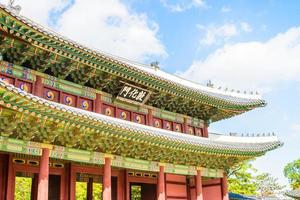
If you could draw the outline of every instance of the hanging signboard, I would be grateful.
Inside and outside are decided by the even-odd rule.
[[[150,96],[150,91],[149,91],[145,89],[141,88],[125,83],[125,84],[120,91],[117,97],[117,99],[118,99],[132,103],[144,104],[148,99]]]

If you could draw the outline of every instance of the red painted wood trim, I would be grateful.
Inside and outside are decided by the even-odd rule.
[[[45,147],[42,151],[42,155],[40,161],[39,179],[38,182],[38,200],[47,200],[48,198],[48,194],[49,176],[49,158],[50,150],[46,148]]]
[[[181,185],[186,185],[186,182],[182,182],[172,181],[167,181],[164,183],[168,184]]]
[[[65,171],[63,170],[61,170],[62,174],[61,172],[60,179],[60,199],[63,200],[68,200],[66,199],[65,198],[66,189],[65,182]],[[51,171],[50,169],[50,173],[51,175]]]
[[[188,120],[185,116],[184,118],[183,129],[183,133],[188,133]]]
[[[8,159],[8,155],[0,154],[0,199],[3,200],[5,199],[5,190],[7,178],[7,167]]]
[[[8,164],[7,178],[6,193],[6,199],[13,200],[14,198],[14,189],[15,177],[14,173],[15,174],[13,167],[13,156],[10,154],[9,153]]]
[[[126,171],[125,169],[125,190],[126,200],[130,200],[130,184],[128,178],[129,178],[128,173],[127,169]]]
[[[95,107],[94,105],[95,109],[95,112],[98,113],[102,114],[102,105],[101,94],[96,93],[96,98],[94,102],[95,102]]]
[[[43,94],[44,88],[42,81],[42,77],[38,76],[36,76],[36,80],[34,84],[34,87],[33,94],[39,97],[43,98]]]
[[[152,109],[148,109],[148,113],[146,119],[147,120],[146,123],[148,126],[153,126],[153,110]]]
[[[70,175],[71,172],[70,167],[70,163],[65,163],[64,172],[65,176],[63,182],[65,188],[64,199],[67,200],[69,199],[70,191],[70,177],[71,173]]]
[[[209,138],[208,137],[209,134],[208,133],[208,126],[209,125],[205,124],[203,130],[203,137]]]
[[[131,183],[140,183],[153,184],[157,184],[157,179],[152,178],[136,177],[132,176],[128,176],[128,182]]]
[[[76,172],[75,172],[73,164],[71,162],[70,167],[70,180],[69,185],[70,189],[69,190],[70,192],[69,197],[70,195],[70,200],[75,200],[76,192],[75,194],[76,190]]]
[[[105,159],[104,171],[103,178],[103,200],[111,200],[111,158],[107,157]]]
[[[228,188],[228,184],[227,175],[224,173],[222,180],[222,196],[223,200],[229,200]]]
[[[202,185],[203,188],[206,187],[221,186],[221,183],[213,183],[215,184]]]
[[[125,170],[119,170],[119,173],[117,179],[117,199],[120,200],[124,200],[125,195],[124,192],[125,192],[124,190],[125,184],[126,186],[125,181]]]
[[[39,173],[39,168],[40,170],[39,166],[34,166],[18,164],[13,164],[14,171],[19,172],[35,173]],[[49,174],[54,175],[61,175],[63,174],[63,170],[65,169],[62,168],[50,168],[49,170]]]
[[[185,200],[189,198],[185,197],[181,197],[175,196],[167,196],[167,199],[171,198],[172,199],[181,199]]]
[[[203,196],[202,183],[201,170],[197,170],[196,181],[196,200],[203,200]]]
[[[159,174],[157,188],[158,186],[158,198],[156,199],[160,200],[164,200],[166,199],[165,186],[166,186],[165,183],[165,179],[164,166],[160,166],[160,169]]]

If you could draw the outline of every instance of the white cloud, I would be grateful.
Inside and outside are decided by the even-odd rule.
[[[221,9],[222,14],[223,13],[227,13],[231,12],[231,8],[227,6],[223,6]]]
[[[293,124],[290,129],[291,129],[291,135],[294,137],[298,137],[300,134],[300,123],[296,124]]]
[[[240,26],[241,24],[241,29],[245,32],[252,32],[252,27],[246,22],[241,22]]]
[[[163,6],[169,9],[170,11],[175,12],[182,12],[192,8],[201,8],[206,7],[204,0],[178,0],[170,2],[169,0],[160,0]]]
[[[246,22],[242,22],[238,24],[231,23],[227,23],[222,25],[217,26],[214,24],[210,24],[206,26],[202,25],[198,25],[199,30],[203,32],[204,32],[204,37],[200,40],[200,44],[203,45],[208,46],[218,44],[225,42],[234,37],[239,35],[240,33],[245,32],[251,32],[252,30],[251,26]]]
[[[200,40],[200,43],[203,45],[212,45],[216,43],[218,43],[219,40],[227,40],[230,38],[239,34],[237,29],[236,25],[232,24],[225,24],[223,25],[218,27],[214,25],[205,26],[201,25],[198,26],[200,30],[204,31],[205,33],[205,34],[204,38]]]
[[[63,13],[58,21],[59,31],[75,40],[90,46],[92,46],[115,55],[138,60],[143,60],[149,56],[159,56],[163,57],[167,55],[164,46],[158,38],[158,25],[154,22],[150,21],[145,14],[139,14],[127,7],[119,0],[100,1],[98,0],[76,0],[73,6]]]
[[[49,16],[51,11],[59,10],[63,8],[69,3],[70,3],[70,0],[16,0],[14,5],[19,5],[22,7],[21,14],[26,16],[44,25],[47,25],[49,21]],[[5,4],[7,4],[8,0],[0,0],[0,3]]]
[[[145,61],[154,57],[159,59],[167,56],[164,46],[158,37],[159,28],[157,24],[149,19],[145,14],[137,13],[119,0],[77,0],[73,1],[69,0],[16,0],[16,4],[21,5],[22,9],[21,14],[45,25],[56,25],[55,29],[64,35],[74,40],[84,44],[118,56],[124,57],[140,61]],[[6,0],[0,0],[1,3],[6,3]]]
[[[268,89],[272,89],[278,84],[285,81],[300,81],[300,27],[294,27],[296,28],[291,28],[285,32],[279,34],[265,42],[248,42],[226,45],[218,49],[202,60],[195,60],[188,70],[182,74],[183,76],[189,79],[199,82],[211,80],[217,85],[221,85],[239,89],[254,89],[259,88]]]

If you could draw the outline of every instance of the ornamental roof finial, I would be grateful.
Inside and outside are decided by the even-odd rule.
[[[210,79],[207,84],[207,87],[209,87],[213,88],[214,86],[214,85]]]
[[[21,6],[19,5],[14,5],[15,1],[16,0],[8,0],[7,7],[10,11],[17,15],[19,15],[21,10]]]
[[[152,67],[156,70],[160,69],[159,64],[159,62],[157,61],[153,62],[151,62],[150,65]]]

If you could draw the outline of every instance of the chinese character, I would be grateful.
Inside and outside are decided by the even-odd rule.
[[[123,95],[125,98],[131,90],[131,87],[129,86],[124,86],[121,92],[120,93],[121,97]],[[124,93],[126,94],[123,94]]]
[[[146,95],[146,92],[145,91],[141,91],[136,98],[137,101],[141,101],[141,103]]]
[[[136,89],[134,89],[129,93],[129,97],[131,97],[135,99],[139,93],[140,92]]]

